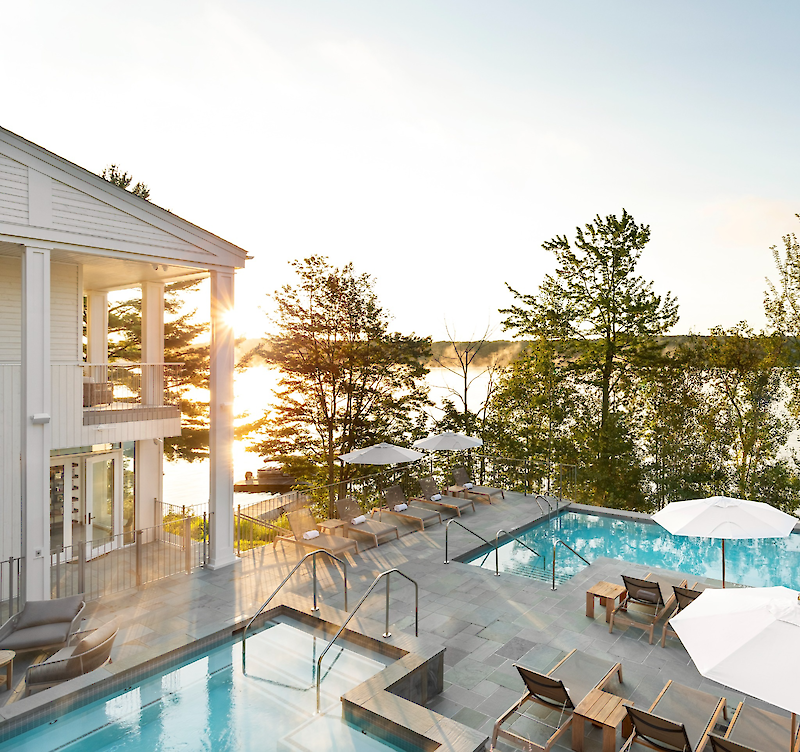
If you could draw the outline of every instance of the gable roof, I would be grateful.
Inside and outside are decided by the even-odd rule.
[[[158,259],[201,268],[242,268],[247,254],[243,249],[112,183],[0,127],[0,240],[23,242],[27,239],[47,242],[58,248],[136,257],[146,260]]]

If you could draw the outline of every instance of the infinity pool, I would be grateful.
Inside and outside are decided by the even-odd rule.
[[[550,576],[554,541],[562,540],[591,562],[600,557],[614,558],[645,566],[678,571],[702,577],[721,579],[721,541],[711,539],[673,536],[656,524],[574,512],[564,512],[548,521],[535,526],[516,536],[543,556],[539,558],[513,540],[499,547],[499,563],[501,571],[542,579]],[[800,534],[791,534],[788,538],[726,541],[726,581],[753,586],[768,586],[781,585],[800,590]],[[562,546],[558,546],[556,570],[560,581],[571,577],[587,565]],[[483,554],[472,558],[468,563],[494,570],[495,562],[493,553],[487,557]]]
[[[103,700],[70,713],[45,726],[16,737],[0,745],[0,752],[99,752],[205,750],[209,752],[263,750],[269,752],[387,752],[394,749],[342,721],[341,695],[383,669],[387,660],[336,645],[326,654],[323,665],[321,715],[316,715],[315,664],[328,640],[281,622],[247,639],[247,674],[242,672],[241,643],[236,641],[176,669],[152,677],[110,699]]]

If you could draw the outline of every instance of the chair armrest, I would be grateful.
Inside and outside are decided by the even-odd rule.
[[[0,642],[14,632],[19,616],[19,614],[15,614],[3,624],[0,628]]]

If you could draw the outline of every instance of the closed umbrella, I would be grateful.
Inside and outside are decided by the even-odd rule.
[[[338,456],[342,461],[352,464],[359,464],[380,465],[411,462],[424,457],[423,453],[388,443],[381,443]]]
[[[800,710],[800,650],[800,605],[797,591],[782,587],[762,588],[733,588],[725,590],[707,590],[669,621],[700,672],[705,677],[755,697],[792,713],[793,739],[797,714]]]
[[[722,539],[722,581],[725,588],[725,540],[785,537],[789,535],[797,522],[796,518],[764,503],[721,496],[715,496],[709,498],[672,502],[651,518],[674,535]]]
[[[481,446],[483,442],[481,439],[454,432],[444,432],[439,434],[415,441],[413,446],[430,451],[457,451]]]

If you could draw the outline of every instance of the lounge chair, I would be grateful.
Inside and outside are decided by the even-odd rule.
[[[687,584],[685,579],[679,582],[669,577],[655,577],[650,574],[644,579],[622,574],[623,583],[627,591],[611,615],[609,622],[609,633],[613,632],[615,624],[631,626],[647,631],[649,636],[649,644],[653,645],[654,630],[657,623],[665,614],[670,612],[674,604],[675,596],[672,588],[676,585],[684,588]]]
[[[371,519],[366,519],[357,501],[351,497],[344,497],[335,502],[340,519],[347,523],[347,530],[348,536],[352,534],[362,534],[373,538],[375,546],[378,546],[381,538],[386,539],[393,536],[399,540],[399,532],[396,526]],[[356,522],[353,520],[361,520]]]
[[[77,633],[72,639],[73,644],[60,650],[44,662],[30,666],[27,670],[25,681],[26,685],[25,697],[35,688],[42,689],[81,676],[102,666],[109,660],[114,641],[119,629],[116,619],[99,628]]]
[[[372,516],[377,511],[381,520],[384,513],[401,517],[419,525],[419,530],[423,531],[426,524],[441,523],[441,514],[436,511],[409,503],[401,487],[396,485],[386,489],[384,493],[386,506],[371,510]]]
[[[469,495],[477,497],[480,500],[492,503],[492,497],[499,495],[501,498],[505,498],[503,489],[474,485],[470,480],[466,470],[462,467],[455,467],[452,472],[456,486],[460,488],[466,496]]]
[[[83,594],[69,597],[42,601],[28,601],[21,612],[10,618],[0,629],[0,649],[7,649],[21,652],[59,648],[66,646],[71,635],[77,631],[85,604]]]
[[[703,752],[709,741],[709,736],[721,713],[726,717],[726,700],[676,683],[669,680],[647,712],[628,705],[626,709],[633,728],[633,733],[623,746],[621,752],[628,752],[636,743],[659,751],[674,750],[678,752]]]
[[[492,749],[496,746],[498,737],[520,743],[526,749],[536,748],[547,751],[553,746],[559,736],[571,727],[573,711],[592,690],[605,688],[615,673],[622,683],[622,668],[620,663],[592,656],[574,649],[545,675],[518,664],[514,664],[527,688],[527,693],[494,723],[492,738]],[[515,714],[522,715],[519,710],[528,702],[532,702],[559,713],[557,727],[550,726],[543,720],[525,714],[525,719],[547,726],[554,731],[543,746],[509,730],[502,729],[502,724]]]
[[[351,550],[359,554],[357,542],[345,537],[328,534],[318,530],[312,515],[306,507],[287,514],[293,536],[281,535],[276,540],[292,542],[312,550],[317,550],[321,549],[335,555],[342,554]]]
[[[713,734],[709,735],[714,752],[764,752],[796,750],[798,744],[797,731],[794,739],[791,738],[792,728],[791,718],[784,716],[780,716],[741,702],[735,712],[724,738]]]
[[[670,627],[669,620],[680,612],[703,593],[703,589],[696,586],[692,589],[684,587],[673,586],[676,604],[676,607],[665,622],[662,630],[661,647],[664,648],[667,634],[677,637],[677,633]]]
[[[446,496],[442,494],[432,476],[428,476],[418,480],[421,491],[421,497],[413,497],[412,501],[418,502],[427,506],[432,506],[443,511],[450,511],[454,512],[460,517],[462,513],[470,508],[475,512],[474,501],[470,499],[459,499],[454,496]]]

